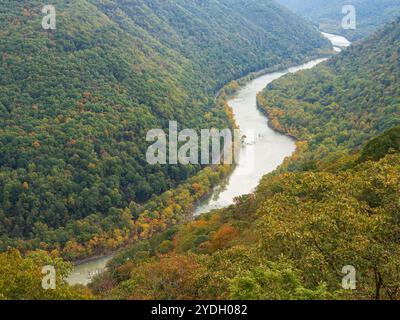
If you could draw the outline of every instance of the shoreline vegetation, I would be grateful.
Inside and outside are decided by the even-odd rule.
[[[219,101],[226,106],[226,109],[229,114],[232,119],[232,114],[230,106],[226,102],[235,97],[237,92],[249,82],[263,75],[278,72],[282,72],[298,65],[298,64],[289,63],[285,63],[273,67],[265,68],[255,72],[252,72],[236,80],[228,82],[223,88],[219,90],[215,98],[216,103]],[[301,62],[300,64],[307,64],[308,62],[331,57],[337,54],[338,52],[334,50],[330,50],[328,55],[326,52],[316,55],[310,55]],[[281,133],[296,141],[296,149],[293,154],[284,159],[280,166],[282,166],[293,157],[302,150],[302,145],[297,140],[297,139],[285,133]],[[211,188],[209,193],[206,194],[198,200],[194,207],[195,208],[204,200],[211,196],[214,188]],[[216,185],[220,185],[227,182],[234,168],[231,169],[227,176],[223,177],[221,181]],[[128,248],[122,248],[122,250],[118,250],[111,258],[111,259],[122,251],[130,249]],[[190,214],[187,221],[195,219],[198,217]],[[232,122],[232,127],[237,128],[236,124]],[[82,261],[76,262],[76,265],[86,261]],[[278,132],[278,131],[271,127],[268,120],[268,126]],[[109,256],[107,254],[98,258]],[[91,258],[89,262],[93,261]]]
[[[260,76],[270,73],[282,71],[297,65],[299,64],[285,63],[273,67],[265,68],[255,72],[252,72],[236,80],[231,81],[218,91],[215,97],[215,104],[223,106],[228,117],[231,128],[237,128],[231,107],[226,103],[230,98],[234,97],[238,90],[244,86],[248,82]],[[157,196],[148,202],[157,202],[165,196],[165,194],[169,194],[175,190],[185,189],[192,184],[191,180],[202,175],[206,169],[208,174],[209,170],[221,172],[222,168],[222,177],[220,174],[218,181],[214,181],[211,185],[207,184],[208,192],[204,193],[201,197],[191,202],[189,212],[183,215],[181,222],[168,226],[166,229],[175,225],[192,219],[197,204],[211,195],[213,191],[213,189],[225,180],[228,179],[235,167],[234,165],[216,165],[212,166],[208,166],[186,182],[182,184],[175,189],[169,190],[164,194]],[[116,250],[109,251],[80,259],[70,261],[76,266],[99,259],[115,255],[126,249],[137,241],[144,240],[146,238],[139,238],[136,240],[125,244]],[[303,60],[300,64],[306,63],[316,59],[324,58],[333,56],[336,52],[330,51],[331,54],[326,53],[322,53],[319,55],[310,55]],[[297,142],[297,139],[283,132],[282,133],[296,140]],[[160,233],[166,230],[158,230],[157,233]],[[270,127],[278,132],[280,132],[274,128]],[[145,208],[146,204],[142,206]],[[152,233],[149,238],[153,236]]]
[[[266,107],[272,120],[277,119],[276,127],[298,137],[297,149],[277,170],[264,176],[253,193],[237,198],[234,205],[202,215],[196,219],[177,226],[147,241],[140,242],[119,254],[108,263],[108,271],[95,277],[89,287],[93,293],[103,299],[190,300],[204,299],[217,300],[237,299],[252,300],[364,300],[399,300],[399,256],[394,254],[400,250],[399,233],[400,156],[399,71],[398,57],[400,18],[395,23],[389,24],[372,36],[352,46],[341,54],[310,70],[294,74],[289,74],[268,85],[259,97],[259,107]],[[355,270],[356,287],[348,288],[343,285],[344,268]]]
[[[184,127],[195,129],[236,127],[226,96],[234,91],[229,85],[236,85],[231,81],[256,70],[273,70],[300,63],[330,50],[332,46],[310,24],[273,2],[249,0],[244,8],[241,0],[217,0],[206,4],[181,0],[176,1],[150,0],[117,1],[81,0],[73,3],[57,0],[51,4],[57,9],[57,32],[40,29],[42,18],[39,0],[0,4],[5,37],[1,44],[0,70],[3,75],[0,98],[1,127],[0,140],[2,149],[0,183],[3,192],[0,201],[0,271],[11,275],[0,286],[11,287],[15,281],[18,292],[0,291],[0,298],[19,297],[26,300],[32,293],[25,285],[25,274],[41,280],[41,266],[60,264],[66,274],[73,266],[118,252],[143,241],[152,241],[162,233],[192,219],[196,203],[210,194],[215,186],[228,177],[234,168],[230,165],[210,166],[203,169],[200,165],[150,166],[146,161],[146,132],[155,128],[165,129],[170,120]],[[26,263],[20,268],[14,266],[22,261]],[[214,99],[221,86],[224,90]]]
[[[400,8],[399,0],[361,0],[351,5],[342,0],[334,0],[328,5],[325,0],[261,0],[54,0],[44,7],[40,0],[0,1],[0,187],[0,300],[152,300],[156,301],[209,300],[400,300]],[[43,22],[51,16],[51,29]]]
[[[73,3],[57,0],[52,3],[57,9],[57,32],[49,32],[40,28],[43,17],[40,11],[40,0],[0,3],[2,21],[5,32],[1,47],[0,71],[3,76],[0,99],[1,126],[0,139],[2,149],[0,183],[3,195],[0,200],[0,252],[15,248],[25,254],[33,250],[45,250],[53,257],[62,257],[69,261],[77,261],[122,247],[141,238],[146,238],[186,218],[195,202],[209,192],[211,188],[228,174],[229,168],[206,169],[195,177],[201,165],[151,166],[146,161],[146,132],[155,128],[166,129],[168,121],[176,121],[180,126],[197,130],[204,128],[225,129],[229,124],[229,108],[213,103],[219,87],[251,71],[289,61],[296,63],[312,53],[330,49],[329,43],[310,24],[273,2],[249,0],[244,9],[240,0],[215,0],[205,6],[201,3],[186,1],[141,0],[119,1],[80,0]]]

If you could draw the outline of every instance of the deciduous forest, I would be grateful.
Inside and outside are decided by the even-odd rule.
[[[277,2],[289,8],[300,15],[304,17],[321,30],[329,33],[340,34],[351,40],[358,40],[372,33],[382,26],[386,23],[392,21],[400,15],[400,9],[397,0],[354,0],[350,1],[344,0],[277,0]],[[345,29],[342,26],[342,21],[345,16],[342,10],[343,6],[351,6],[355,9],[356,24],[355,28]],[[348,8],[345,13],[349,13]]]
[[[339,30],[341,1],[309,1],[309,6],[295,0],[53,0],[57,13],[57,30],[42,30],[42,1],[4,1],[0,3],[0,299],[40,299],[239,300],[311,300],[400,299],[400,17],[400,5],[395,1],[354,1],[358,7],[360,28],[353,32]],[[235,167],[228,165],[150,165],[146,160],[146,133],[155,127],[168,131],[169,121],[177,121],[180,129],[236,128],[235,115],[228,101],[253,75],[282,70],[323,56],[328,60],[311,69],[285,75],[267,85],[254,99],[254,110],[267,116],[269,125],[275,132],[292,138],[298,148],[277,169],[265,175],[251,193],[237,197],[232,205],[193,217],[196,206],[228,178]],[[94,277],[88,286],[67,284],[76,261],[114,253],[105,271]],[[319,31],[337,33],[357,41],[337,54]],[[347,291],[342,284],[344,266],[353,266],[357,271],[357,287]],[[54,290],[43,290],[43,265],[57,269]]]
[[[233,206],[204,215],[194,221],[174,228],[148,241],[141,242],[118,255],[110,264],[110,270],[97,278],[91,285],[93,292],[105,298],[122,299],[374,299],[399,299],[399,244],[397,239],[400,208],[400,146],[399,61],[400,19],[367,39],[312,70],[286,76],[267,87],[259,97],[259,107],[265,109],[274,128],[299,139],[297,152],[276,171],[264,177],[254,193],[238,198]],[[342,266],[352,265],[357,268],[360,280],[355,291],[343,290],[341,286]]]
[[[119,1],[53,1],[58,11],[57,30],[42,30],[41,1],[1,2],[0,79],[0,191],[0,248],[3,252],[9,246],[25,251],[39,248],[54,252],[68,259],[82,258],[124,245],[128,240],[151,234],[151,230],[173,223],[189,212],[188,207],[218,181],[213,177],[207,177],[209,169],[193,180],[205,182],[194,189],[185,190],[180,208],[169,214],[169,205],[146,214],[149,200],[165,193],[162,199],[170,199],[169,193],[179,193],[179,186],[201,170],[201,166],[150,166],[146,161],[146,131],[155,128],[167,129],[169,120],[178,121],[180,128],[225,128],[231,125],[224,104],[215,102],[214,95],[224,84],[249,72],[278,65],[285,65],[305,60],[329,48],[328,42],[300,18],[270,1],[246,1],[246,10],[239,10],[244,1],[145,1],[141,0]]]

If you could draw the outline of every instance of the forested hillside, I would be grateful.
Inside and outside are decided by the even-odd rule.
[[[91,285],[93,293],[104,298],[130,299],[399,299],[400,244],[398,239],[400,204],[400,133],[399,50],[400,19],[367,39],[351,47],[336,57],[312,70],[286,76],[272,83],[259,97],[260,107],[264,107],[272,119],[271,124],[281,131],[299,138],[297,152],[276,171],[264,177],[254,193],[236,199],[236,205],[203,215],[191,222],[172,228],[148,241],[142,241],[123,252],[111,261],[109,271],[99,276]],[[354,290],[344,290],[342,286],[343,270],[348,265],[356,270],[356,286]]]
[[[304,166],[312,168],[316,161],[332,153],[345,153],[355,148],[359,148],[365,141],[388,129],[400,124],[400,88],[399,84],[400,74],[400,18],[360,43],[352,46],[339,55],[311,70],[284,77],[273,83],[258,97],[258,103],[269,115],[271,125],[278,130],[294,136],[308,144],[308,150],[301,155],[305,158]],[[300,165],[299,160],[293,169]]]
[[[244,1],[166,1],[146,0],[114,1],[86,0],[66,1],[56,0],[52,2],[57,11],[57,30],[42,30],[42,1],[1,1],[0,13],[0,250],[10,246],[25,250],[39,247],[73,259],[115,248],[133,239],[146,236],[175,222],[190,207],[190,203],[205,193],[224,173],[207,171],[190,181],[190,192],[180,189],[168,193],[148,206],[152,208],[161,201],[166,211],[155,212],[139,206],[152,197],[175,187],[199,171],[200,166],[149,166],[146,162],[146,132],[153,128],[167,128],[169,120],[177,120],[181,128],[227,127],[229,118],[223,104],[214,102],[214,94],[223,84],[250,71],[279,64],[291,64],[316,54],[328,45],[313,28],[297,17],[266,0],[246,2],[246,10],[239,10]],[[149,213],[136,225],[143,211]]]
[[[310,25],[299,19],[289,11],[279,7],[272,0],[220,0],[216,1],[174,0],[114,0],[110,1],[102,1],[100,8],[127,33],[135,35],[144,31],[167,46],[193,62],[197,72],[203,76],[201,83],[207,87],[219,87],[226,83],[228,79],[235,79],[252,71],[279,64],[286,61],[298,62],[318,48],[326,44]]]
[[[397,0],[353,0],[351,1],[343,0],[276,0],[300,15],[306,18],[315,25],[325,32],[343,35],[351,40],[355,40],[373,33],[377,29],[400,15],[400,2]],[[346,30],[341,27],[342,20],[345,15],[341,12],[344,5],[353,5],[356,10],[357,25],[355,30]]]
[[[351,157],[345,156],[332,164],[328,173],[323,166],[314,171],[276,174],[271,174],[264,177],[255,193],[237,199],[235,206],[203,215],[194,221],[171,229],[149,241],[141,242],[120,254],[110,263],[110,270],[96,278],[90,287],[95,295],[105,298],[120,299],[350,299],[399,299],[399,275],[397,271],[400,265],[399,253],[400,245],[397,238],[400,207],[398,200],[400,193],[400,140],[390,140],[400,133],[400,126],[392,132],[376,138],[373,143],[380,142],[387,145],[396,145],[396,148],[386,148],[385,154],[379,152],[378,160],[364,162],[358,153]],[[357,271],[357,290],[342,290],[342,267],[352,265]],[[345,162],[347,169],[342,169]]]

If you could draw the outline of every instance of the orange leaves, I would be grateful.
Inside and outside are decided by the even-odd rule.
[[[83,96],[86,101],[91,97],[91,93],[87,91],[83,93]]]
[[[284,131],[283,130],[283,129],[279,121],[275,118],[270,121],[272,127],[276,130],[280,132]]]
[[[221,249],[225,248],[232,240],[236,238],[240,235],[239,231],[232,226],[228,225],[224,225],[221,227],[212,235],[208,245],[210,252],[214,252]]]
[[[77,104],[78,110],[79,108],[79,112],[83,112],[84,110],[84,103],[82,101],[78,101]]]
[[[202,190],[202,186],[198,183],[194,183],[193,185],[192,183],[192,189],[197,193],[201,191]]]
[[[40,142],[38,141],[34,141],[32,144],[33,147],[37,149],[41,146]]]
[[[79,257],[82,257],[85,252],[85,247],[78,243],[74,240],[69,240],[63,250],[63,255],[68,257],[71,259],[75,259]]]
[[[66,144],[69,146],[75,146],[77,144],[77,140],[73,139],[72,139]]]

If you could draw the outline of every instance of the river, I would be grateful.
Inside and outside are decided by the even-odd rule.
[[[268,125],[268,118],[257,108],[256,99],[257,94],[261,91],[271,82],[289,73],[293,73],[311,68],[328,59],[317,59],[302,65],[290,68],[281,72],[270,73],[259,77],[249,82],[242,88],[238,92],[228,103],[231,107],[233,111],[235,120],[243,134],[248,137],[247,132],[252,132],[252,138],[244,143],[240,155],[240,160],[238,165],[230,176],[227,182],[215,188],[211,196],[200,203],[196,208],[195,215],[199,215],[214,209],[219,209],[230,205],[234,202],[234,198],[243,195],[251,193],[257,186],[262,176],[275,170],[283,161],[285,157],[289,156],[294,152],[296,147],[294,140],[271,129]],[[335,51],[340,51],[345,47],[349,46],[350,42],[345,37],[325,33],[321,33],[331,41]],[[242,174],[247,171],[249,174]]]
[[[289,73],[293,73],[312,68],[327,59],[318,59],[280,72],[269,73],[256,78],[248,83],[239,90],[235,97],[228,101],[233,111],[235,120],[241,130],[246,136],[240,155],[239,163],[226,181],[221,185],[215,188],[210,196],[197,205],[195,212],[196,216],[214,209],[219,209],[231,205],[235,197],[251,193],[257,186],[262,176],[273,171],[289,156],[296,150],[295,141],[291,138],[272,130],[268,125],[268,118],[257,107],[256,96],[261,91],[271,82]],[[66,281],[71,284],[88,284],[92,276],[105,270],[107,262],[113,258],[111,254],[110,256],[94,259],[76,266],[72,274]],[[331,41],[335,50],[340,51],[351,44],[346,38],[331,34],[321,33]]]
[[[332,44],[335,51],[340,52],[342,51],[342,49],[347,47],[350,46],[351,42],[343,36],[336,35],[323,32],[321,32],[322,35],[331,41]]]

